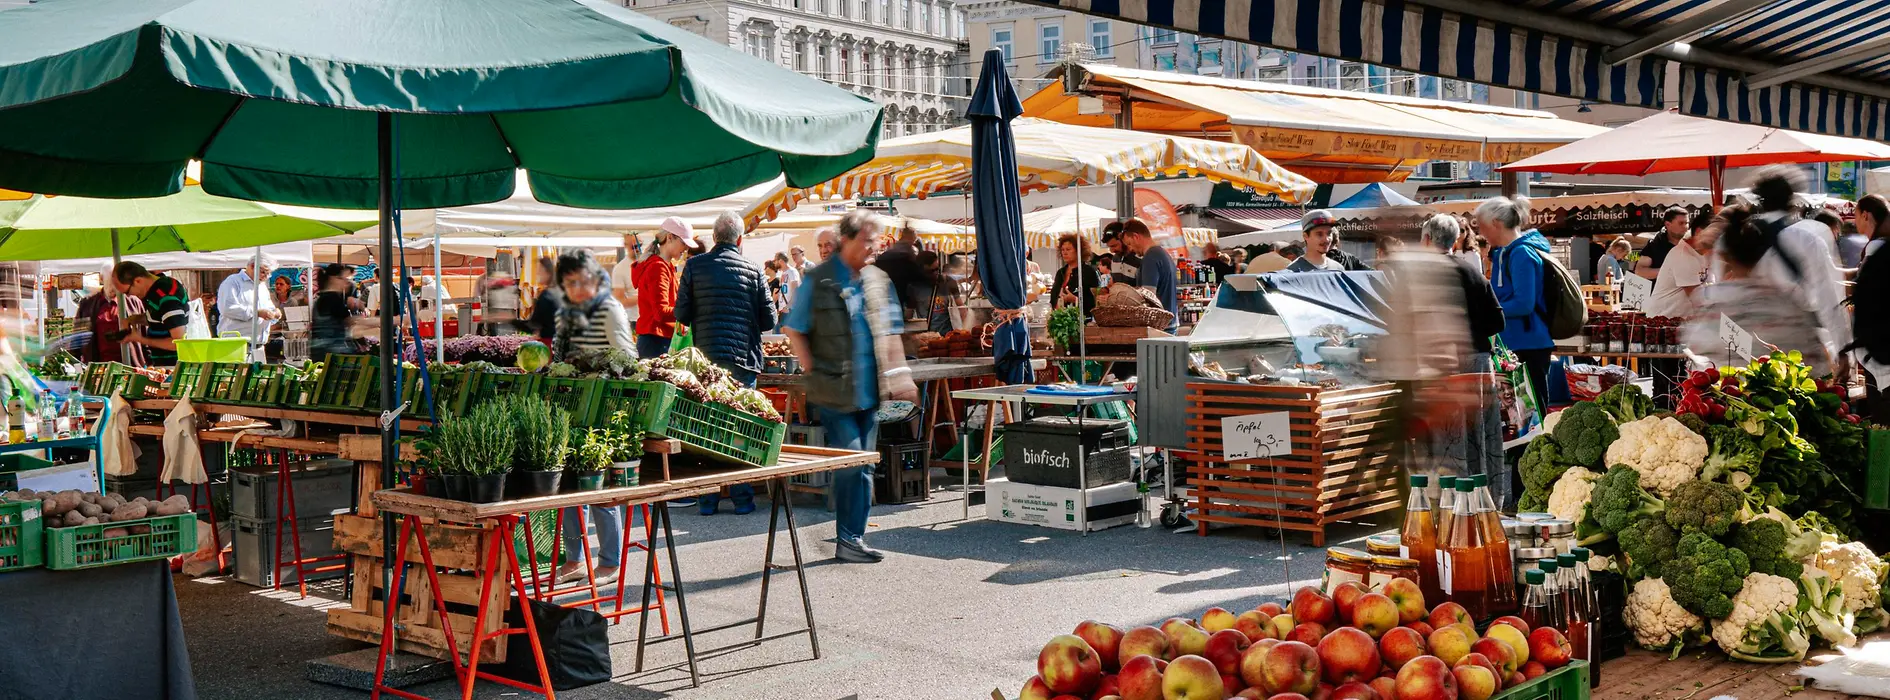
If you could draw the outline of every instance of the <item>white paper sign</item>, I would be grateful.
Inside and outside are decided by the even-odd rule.
[[[1288,412],[1269,412],[1223,418],[1223,457],[1229,461],[1248,460],[1277,455],[1285,455],[1291,451],[1290,419]]]
[[[1654,282],[1635,275],[1628,275],[1623,277],[1623,287],[1621,301],[1621,306],[1637,309],[1645,309],[1653,293]]]
[[[1722,314],[1719,326],[1718,338],[1721,345],[1730,348],[1731,352],[1740,358],[1748,361],[1752,359],[1751,349],[1754,343],[1754,336],[1734,322],[1729,316]]]

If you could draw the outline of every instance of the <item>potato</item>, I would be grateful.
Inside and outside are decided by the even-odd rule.
[[[77,511],[87,518],[97,518],[104,510],[96,503],[87,502],[79,505]]]
[[[84,524],[86,517],[76,510],[72,510],[66,512],[63,516],[63,524],[66,526],[76,526]]]
[[[135,525],[128,528],[131,534],[138,535],[148,534],[152,531],[149,525]]]
[[[47,498],[41,501],[41,511],[43,516],[51,517],[62,514],[57,500],[52,498]]]
[[[15,492],[16,495],[26,498],[31,498],[39,495],[33,489],[28,488],[24,489],[21,489]]]
[[[130,536],[130,531],[126,528],[110,528],[102,531],[102,536],[106,538],[117,538]]]
[[[81,493],[76,491],[66,491],[60,493],[57,498],[65,509],[69,510],[77,507],[79,504],[84,502]]]
[[[113,521],[121,521],[134,520],[146,517],[149,510],[145,504],[135,502],[133,503],[118,507],[111,514]]]
[[[190,498],[182,494],[176,494],[164,499],[163,502],[176,504],[188,508],[191,504]]]
[[[107,510],[115,509],[118,506],[126,505],[127,501],[121,494],[107,494],[107,498],[111,501],[112,505],[107,508]]]
[[[131,501],[131,503],[142,504],[148,503],[150,500],[143,496],[138,496]]]
[[[99,518],[94,517],[90,517],[84,519],[81,524],[84,525],[95,525],[100,524]]]

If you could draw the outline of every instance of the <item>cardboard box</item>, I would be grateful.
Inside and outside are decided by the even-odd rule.
[[[995,478],[986,484],[987,518],[996,521],[1023,524],[1078,531],[1086,529],[1092,531],[1133,523],[1141,500],[1133,482],[1118,483],[1088,489],[1088,507],[1086,512],[1078,509],[1078,489],[1012,483],[1009,479]]]

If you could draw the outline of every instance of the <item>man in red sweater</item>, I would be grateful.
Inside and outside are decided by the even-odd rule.
[[[643,358],[653,358],[667,353],[676,331],[675,306],[677,295],[677,262],[685,251],[695,250],[697,245],[686,222],[677,217],[669,217],[660,226],[655,244],[649,248],[650,254],[632,266],[632,286],[637,290],[639,315],[635,323],[637,354]]]

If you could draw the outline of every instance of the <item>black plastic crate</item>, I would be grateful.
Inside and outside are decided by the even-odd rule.
[[[290,464],[296,517],[304,519],[329,516],[335,513],[349,511],[355,503],[356,465],[353,461],[340,459],[322,459]],[[233,468],[230,479],[231,513],[234,517],[273,520],[277,517],[277,505],[279,498],[279,471],[273,464]]]
[[[295,546],[287,532],[283,533],[279,557],[271,557],[276,541],[277,522],[273,518],[260,520],[237,516],[231,519],[232,570],[237,581],[260,587],[275,586],[277,572],[273,565],[279,560],[285,563],[278,570],[284,584],[293,584],[298,580],[296,567],[288,562],[295,558]],[[335,556],[333,516],[302,518],[295,523],[300,536],[301,557],[306,560]],[[318,572],[308,570],[333,566],[339,562],[313,562],[304,566],[309,581],[337,578],[345,574],[343,569]]]
[[[875,467],[875,503],[893,505],[921,502],[929,498],[929,451],[927,443],[916,441],[883,442],[878,445],[880,460]]]
[[[1073,417],[1045,417],[1006,426],[1003,462],[1007,478],[1016,483],[1063,488],[1079,488],[1077,458],[1080,450],[1083,458],[1084,487],[1091,488],[1127,481],[1131,476],[1130,440],[1127,420],[1084,419],[1080,427]]]

